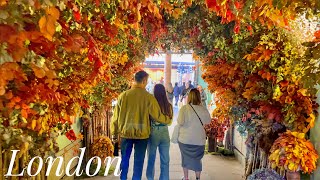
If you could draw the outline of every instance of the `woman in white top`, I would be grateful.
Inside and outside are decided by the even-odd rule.
[[[211,119],[210,115],[208,111],[205,107],[201,105],[201,101],[200,92],[196,89],[191,89],[187,97],[187,105],[185,105],[180,109],[177,121],[180,126],[179,133],[178,141],[182,159],[182,165],[184,173],[184,180],[188,180],[188,170],[192,170],[195,171],[197,179],[200,179],[200,175],[202,170],[202,164],[201,159],[203,158],[204,154],[206,139],[206,134],[203,126],[210,123]]]

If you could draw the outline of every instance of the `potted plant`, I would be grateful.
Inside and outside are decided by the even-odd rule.
[[[218,118],[214,117],[213,119],[212,117],[211,123],[205,126],[206,134],[208,138],[208,152],[216,152],[217,150],[217,142],[222,142],[224,138],[224,133],[225,131],[228,127],[228,123],[229,121],[225,119],[222,121],[221,122]]]
[[[292,132],[288,130],[288,131],[280,135],[280,136],[274,143],[270,150],[271,154],[269,158],[272,168],[278,167],[282,170],[286,170],[286,176],[288,180],[296,179],[300,179],[300,170],[304,173],[312,173],[316,168],[316,162],[318,158],[318,155],[314,147],[310,141],[305,139],[305,134],[297,132]]]

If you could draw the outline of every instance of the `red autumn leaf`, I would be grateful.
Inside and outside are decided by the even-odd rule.
[[[46,57],[50,57],[54,56],[54,51],[56,47],[56,45],[54,42],[50,41],[46,38],[39,32],[35,31],[31,31],[31,32],[26,33],[26,35],[30,41],[29,49],[34,51],[37,55],[40,55]]]
[[[217,4],[216,0],[206,0],[207,7],[210,8],[208,9],[214,8],[218,5]]]
[[[95,0],[95,2],[96,6],[100,6],[100,0]]]
[[[251,36],[253,34],[253,30],[251,25],[248,25],[247,28],[250,33]]]
[[[7,38],[14,34],[16,34],[16,29],[11,26],[2,24],[0,26],[0,40],[1,42],[6,41],[8,41],[9,38]]]
[[[99,68],[103,66],[103,65],[102,61],[99,59],[100,60],[96,60],[95,63],[95,69],[101,69]]]
[[[114,38],[118,33],[118,28],[114,25],[110,24],[109,21],[107,21],[104,17],[100,18],[102,19],[104,26],[104,28],[106,35],[110,37],[110,38]]]
[[[269,120],[273,120],[275,118],[275,114],[274,113],[270,113],[270,115],[269,113],[267,119]]]
[[[81,35],[77,34],[74,34],[70,36],[68,34],[66,38],[67,40],[63,45],[68,53],[69,52],[79,53],[81,48],[85,46],[85,40]]]
[[[69,140],[74,141],[77,139],[75,134],[73,130],[72,129],[70,130],[66,133],[66,136]]]
[[[136,22],[135,19],[135,14],[131,13],[128,17],[128,23],[130,24],[134,24]]]
[[[234,2],[235,7],[239,10],[243,8],[243,3],[239,1],[235,1],[237,2]]]
[[[79,22],[81,21],[81,15],[79,11],[73,11],[73,14],[76,21]]]
[[[317,39],[320,39],[320,30],[319,30],[315,32],[314,35]]]
[[[237,22],[234,28],[234,33],[237,34],[240,32],[240,24],[238,23]]]
[[[289,81],[284,80],[280,82],[280,86],[283,87],[285,87],[289,85]]]

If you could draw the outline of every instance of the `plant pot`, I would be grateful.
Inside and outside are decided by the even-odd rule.
[[[300,180],[300,172],[287,171],[286,174],[286,179],[289,180]]]
[[[216,152],[217,150],[217,143],[215,138],[209,137],[208,138],[208,152]]]

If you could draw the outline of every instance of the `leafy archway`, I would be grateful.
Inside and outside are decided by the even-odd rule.
[[[318,84],[318,69],[320,33],[318,24],[312,23],[319,21],[320,3],[316,0],[306,2],[302,0],[287,1],[273,0],[215,0],[197,1],[187,0],[181,1],[169,0],[88,0],[84,1],[52,0],[11,1],[0,0],[0,107],[1,111],[0,118],[1,146],[5,149],[20,149],[21,153],[29,151],[39,155],[46,155],[52,151],[56,151],[56,136],[66,134],[69,139],[73,140],[77,138],[70,126],[74,116],[79,116],[80,109],[92,106],[109,105],[112,99],[128,87],[132,73],[138,69],[145,56],[158,50],[169,50],[180,51],[193,49],[195,58],[201,61],[204,72],[203,77],[209,85],[209,89],[217,94],[217,108],[213,114],[219,122],[230,121],[238,125],[240,131],[249,135],[248,146],[255,152],[258,146],[268,158],[272,144],[275,153],[271,154],[269,161],[273,167],[294,171],[299,168],[310,173],[315,169],[316,153],[301,157],[296,154],[296,149],[291,149],[285,157],[280,152],[281,146],[285,147],[298,137],[302,143],[291,145],[301,151],[308,149],[314,153],[314,147],[304,139],[309,138],[308,132],[314,125],[317,105],[314,101],[315,93],[314,84]],[[278,133],[291,129],[278,140]],[[267,161],[261,161],[263,167]]]

